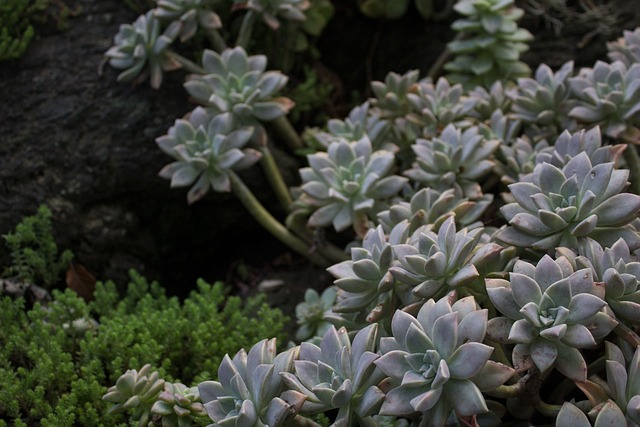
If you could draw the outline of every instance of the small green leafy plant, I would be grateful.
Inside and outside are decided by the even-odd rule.
[[[53,292],[53,301],[46,306],[38,304],[27,310],[23,299],[0,298],[0,389],[0,425],[33,425],[37,423],[50,426],[103,426],[126,425],[126,420],[117,408],[108,412],[112,402],[120,401],[128,390],[129,397],[139,393],[147,395],[146,400],[135,399],[123,401],[122,409],[135,408],[138,422],[153,407],[154,413],[162,416],[166,425],[184,426],[190,415],[205,415],[198,407],[197,389],[188,389],[178,381],[196,383],[214,374],[223,355],[282,329],[286,319],[278,310],[270,309],[261,298],[251,298],[244,303],[239,297],[227,297],[223,283],[211,285],[201,280],[196,291],[182,302],[167,296],[159,285],[131,271],[131,281],[126,296],[120,297],[113,282],[98,283],[94,301],[88,304],[70,290]],[[152,379],[150,366],[138,371],[130,381],[128,376],[118,382],[119,393],[111,393],[105,402],[101,400],[109,385],[116,382],[124,371],[141,367],[144,361],[152,364],[158,371]],[[212,348],[219,348],[219,353],[212,352]],[[156,379],[163,383],[154,385]]]
[[[11,265],[4,269],[3,276],[14,278],[21,282],[50,288],[59,282],[63,273],[68,269],[73,256],[69,249],[60,253],[52,235],[51,211],[46,205],[41,205],[35,215],[25,217],[16,227],[15,231],[4,236],[5,243],[11,258]]]

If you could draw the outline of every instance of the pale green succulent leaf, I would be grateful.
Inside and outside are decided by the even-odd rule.
[[[452,379],[446,384],[445,391],[457,414],[464,416],[470,416],[484,413],[488,411],[487,405],[481,392],[475,384],[469,380],[458,380]]]
[[[531,344],[531,348],[530,352],[532,360],[541,372],[545,372],[553,366],[558,356],[558,349],[555,343],[552,342],[545,339],[540,338],[535,340]]]
[[[591,427],[589,420],[585,414],[573,404],[569,402],[565,402],[562,407],[556,419],[555,425],[558,427],[566,426],[579,427]]]

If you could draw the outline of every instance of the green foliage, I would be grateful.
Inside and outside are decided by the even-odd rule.
[[[61,275],[68,267],[73,257],[72,253],[68,249],[58,255],[58,249],[52,235],[51,212],[45,205],[41,205],[35,215],[24,218],[22,222],[17,225],[15,231],[4,236],[5,243],[10,253],[12,262],[10,267],[6,268],[3,275],[17,277],[20,281],[31,284],[42,285],[49,288],[59,280]]]
[[[34,15],[45,10],[50,0],[4,0],[0,5],[0,61],[18,58],[22,56],[33,37],[35,33],[30,21]]]
[[[224,354],[258,341],[261,337],[280,333],[285,320],[280,311],[269,308],[261,297],[251,298],[244,302],[238,297],[227,297],[222,283],[212,285],[200,280],[197,289],[182,304],[176,297],[168,297],[156,282],[151,283],[132,271],[128,293],[120,299],[112,282],[98,283],[94,301],[88,304],[71,291],[53,292],[54,301],[45,308],[38,304],[26,311],[23,299],[13,300],[7,297],[0,300],[0,390],[0,418],[19,425],[20,419],[30,425],[38,421],[44,426],[106,426],[125,425],[123,416],[105,416],[109,403],[101,400],[109,385],[113,384],[123,372],[130,368],[138,368],[146,362],[152,363],[166,380],[179,379],[189,383],[211,378]]]
[[[290,114],[290,118],[293,123],[299,123],[303,117],[310,116],[311,120],[305,120],[305,123],[312,125],[324,123],[328,118],[326,115],[319,111],[326,103],[335,88],[330,82],[321,79],[313,68],[304,66],[304,80],[294,87],[288,95],[294,101],[295,105]]]

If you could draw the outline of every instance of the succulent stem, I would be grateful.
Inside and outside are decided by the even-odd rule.
[[[640,130],[636,128],[630,128],[621,135],[621,139],[627,143],[627,148],[624,152],[624,157],[630,172],[630,190],[636,194],[640,194],[640,157],[638,154],[638,143],[640,143]]]
[[[220,53],[220,52],[224,51],[227,47],[226,43],[218,30],[214,28],[208,31],[207,34],[209,41],[214,49],[215,50]]]
[[[236,46],[242,47],[248,50],[248,45],[250,41],[254,24],[257,17],[257,13],[252,10],[248,10],[244,16],[238,36],[236,42]]]
[[[204,69],[195,63],[174,52],[168,52],[171,58],[180,64],[183,68],[189,72],[197,74],[205,74],[206,72]]]
[[[282,116],[278,118],[270,122],[270,123],[280,138],[282,138],[284,142],[292,152],[304,148],[304,143],[299,135],[293,127],[290,122],[286,116]]]
[[[268,146],[261,146],[260,149],[263,155],[261,159],[261,165],[273,190],[278,198],[279,202],[286,212],[290,212],[292,201],[288,188],[279,170],[271,151]]]
[[[576,383],[572,380],[568,378],[566,378],[557,385],[549,397],[549,401],[554,402],[562,402],[566,400],[566,396],[576,387]],[[587,375],[590,380],[593,381],[593,375],[602,370],[605,366],[606,356],[601,356],[589,364],[587,367],[588,374]]]
[[[234,171],[228,171],[231,182],[233,192],[240,200],[245,207],[258,222],[264,228],[280,241],[316,265],[327,268],[331,264],[328,260],[319,254],[310,252],[307,244],[294,235],[268,212]]]
[[[347,260],[349,258],[345,251],[327,241],[317,242],[316,238],[306,225],[306,223],[300,215],[290,215],[287,219],[286,224],[288,229],[292,230],[297,235],[303,239],[315,250],[334,263],[338,263]]]
[[[615,334],[621,338],[629,343],[633,348],[637,348],[640,344],[640,337],[631,329],[627,326],[622,323],[618,323],[618,325],[613,330]]]
[[[514,384],[510,385],[502,385],[493,390],[486,393],[492,396],[499,398],[512,398],[519,397],[523,393],[524,387],[524,382],[521,380]]]
[[[428,70],[427,77],[435,81],[437,77],[441,74],[442,69],[445,63],[450,59],[451,53],[449,49],[445,47],[445,48],[438,57]],[[457,41],[462,39],[466,35],[460,31],[455,37],[452,41]]]
[[[563,406],[558,405],[554,405],[546,403],[541,400],[539,400],[534,406],[536,410],[544,416],[556,418],[562,407]]]

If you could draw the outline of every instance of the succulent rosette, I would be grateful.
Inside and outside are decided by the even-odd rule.
[[[165,389],[158,397],[151,409],[151,413],[162,417],[162,425],[168,427],[191,427],[196,418],[204,417],[208,416],[203,406],[197,387],[188,388],[184,384],[178,383],[165,383]]]
[[[518,182],[508,186],[515,201],[504,206],[500,210],[510,225],[498,232],[496,239],[517,247],[528,247],[542,251],[551,251],[560,246],[577,249],[579,240],[590,237],[605,245],[611,245],[621,237],[627,241],[632,251],[640,247],[640,236],[631,224],[637,217],[640,210],[640,196],[621,192],[626,185],[629,174],[629,170],[615,170],[613,161],[593,166],[587,152],[581,152],[560,168],[548,163],[537,164],[532,174],[531,182]]]
[[[387,176],[394,166],[394,154],[385,150],[373,151],[369,139],[365,137],[357,141],[350,142],[343,139],[332,142],[329,146],[327,152],[320,152],[307,156],[309,166],[299,170],[303,182],[301,188],[303,193],[302,201],[310,206],[314,211],[311,215],[308,222],[311,227],[321,227],[331,225],[338,231],[342,231],[352,225],[357,229],[368,228],[368,216],[375,217],[376,212],[382,209],[383,203],[399,192],[406,182],[406,178],[393,175]]]
[[[304,395],[291,390],[285,390],[279,373],[292,371],[295,354],[294,349],[277,354],[275,339],[261,341],[253,346],[248,353],[241,349],[232,359],[227,354],[223,359],[218,370],[218,381],[206,381],[199,384],[198,388],[205,410],[216,426],[255,427],[278,427],[297,415],[305,399]]]
[[[159,137],[156,141],[162,150],[177,160],[160,170],[160,176],[171,180],[171,187],[188,186],[195,183],[186,196],[190,204],[203,197],[211,186],[217,192],[231,192],[230,171],[244,169],[254,164],[260,159],[261,153],[253,149],[244,147],[250,139],[253,132],[252,127],[239,127],[233,116],[227,113],[211,117],[203,108],[198,107],[191,114],[188,120],[178,119],[165,136]]]
[[[430,300],[425,303],[415,317],[403,311],[397,310],[392,321],[392,337],[383,337],[380,341],[381,357],[374,362],[390,379],[390,388],[379,411],[380,415],[393,415],[411,418],[421,417],[423,425],[444,426],[452,413],[460,417],[469,417],[489,411],[481,392],[493,390],[501,385],[513,375],[513,369],[489,359],[493,351],[492,347],[482,344],[486,332],[487,309],[479,310],[473,297],[463,298],[451,304],[451,295],[438,301]]]
[[[334,284],[339,289],[337,301],[332,310],[337,313],[358,313],[357,318],[365,322],[379,322],[387,328],[386,320],[390,320],[395,310],[401,307],[415,303],[419,300],[411,294],[412,287],[395,281],[389,269],[397,263],[394,254],[393,245],[406,242],[408,235],[408,224],[402,224],[395,227],[388,238],[381,226],[370,229],[363,238],[362,246],[351,248],[351,259],[334,265],[326,270],[336,278]]]
[[[421,298],[438,298],[455,289],[471,288],[482,284],[482,278],[478,268],[491,261],[497,257],[503,248],[495,243],[479,244],[484,228],[478,228],[471,230],[463,229],[457,232],[453,216],[449,217],[436,233],[426,228],[417,230],[409,244],[397,244],[392,247],[399,264],[390,268],[390,272],[397,281],[411,286],[413,294]]]
[[[222,27],[220,17],[210,8],[220,0],[157,0],[157,8],[153,10],[154,15],[160,19],[175,21],[179,21],[181,26],[179,34],[181,41],[185,41],[194,36],[199,27],[209,30],[218,29]]]
[[[151,86],[155,89],[159,88],[162,81],[163,71],[168,71],[180,68],[180,64],[171,56],[168,48],[180,31],[180,25],[171,25],[161,34],[161,25],[152,10],[143,15],[139,16],[133,24],[125,24],[121,25],[118,32],[114,37],[114,45],[105,54],[111,66],[117,69],[125,69],[117,77],[117,81],[131,81],[139,76],[146,77],[144,71],[146,66],[150,75]]]
[[[491,338],[502,343],[516,343],[512,355],[514,367],[520,369],[536,367],[543,373],[554,367],[564,375],[575,381],[586,381],[587,369],[585,360],[579,349],[595,346],[598,340],[604,337],[617,325],[617,321],[602,311],[607,303],[597,295],[596,285],[590,269],[573,270],[570,262],[562,257],[556,260],[546,255],[535,265],[522,261],[517,261],[513,272],[509,273],[509,279],[486,279],[487,293],[494,305],[504,316],[491,319],[488,323],[488,333]]]
[[[417,83],[414,90],[406,95],[413,108],[413,110],[417,112],[416,116],[423,126],[423,136],[433,137],[446,125],[463,121],[473,109],[475,105],[475,98],[466,96],[465,95],[461,84],[451,85],[446,78],[440,77],[434,85],[430,80],[422,80]]]
[[[468,96],[474,98],[474,110],[470,112],[470,116],[475,118],[482,122],[489,120],[496,110],[500,110],[503,112],[511,111],[512,99],[515,95],[517,88],[509,86],[505,87],[501,81],[497,80],[487,89],[481,86],[477,86],[470,91]]]
[[[630,127],[640,124],[640,64],[633,64],[628,67],[622,62],[618,61],[610,64],[598,60],[593,68],[582,68],[577,76],[569,79],[572,95],[576,100],[576,105],[570,110],[569,115],[584,124],[600,126],[605,134],[615,138]]]
[[[627,244],[623,239],[619,239],[610,247],[603,248],[599,243],[591,239],[587,239],[578,249],[579,257],[575,253],[559,247],[558,252],[563,255],[573,264],[574,268],[589,268],[594,276],[594,280],[604,284],[604,299],[618,319],[634,324],[640,323],[640,262],[631,253]]]
[[[419,70],[411,70],[402,75],[392,72],[388,73],[385,78],[384,82],[374,81],[370,84],[374,96],[371,100],[371,104],[375,111],[382,119],[387,120],[392,124],[391,131],[389,135],[393,142],[402,148],[406,147],[414,141],[417,136],[421,135],[423,124],[419,117],[416,117],[414,108],[409,95],[416,92],[418,84],[419,74]]]
[[[235,7],[249,9],[259,14],[267,25],[276,31],[280,26],[279,16],[287,20],[298,22],[304,21],[306,19],[304,11],[309,8],[310,4],[309,0],[234,0]]]
[[[541,64],[537,69],[533,78],[518,78],[517,92],[514,96],[512,108],[515,117],[528,124],[535,124],[542,127],[553,125],[560,129],[567,129],[571,122],[568,116],[570,108],[570,88],[567,79],[573,75],[573,61],[568,61],[555,74],[552,69],[545,64]]]
[[[256,127],[256,131],[264,132],[258,121],[271,121],[284,116],[294,104],[287,98],[275,97],[276,93],[286,85],[288,77],[277,71],[265,71],[267,60],[265,55],[256,55],[248,56],[245,50],[241,47],[225,49],[221,54],[210,50],[204,50],[202,61],[205,72],[203,75],[192,75],[184,85],[188,93],[198,102],[214,113],[223,113],[227,112],[233,115],[243,124],[250,124]]]
[[[621,61],[628,67],[629,67],[635,63],[640,63],[640,27],[633,31],[625,30],[622,37],[615,41],[607,43],[608,55],[612,62]]]
[[[368,137],[371,142],[374,149],[387,149],[390,151],[394,151],[398,148],[387,142],[387,135],[389,131],[389,124],[387,120],[382,120],[376,112],[371,110],[369,102],[366,102],[352,109],[349,114],[344,120],[336,119],[330,119],[327,124],[328,132],[315,132],[312,137],[325,149],[335,140],[341,138],[352,141],[356,141],[364,137]]]
[[[413,233],[419,228],[426,225],[433,225],[436,232],[448,217],[453,216],[458,227],[474,228],[480,225],[479,219],[483,213],[493,200],[493,195],[484,195],[479,199],[472,201],[462,195],[461,189],[455,187],[441,192],[431,188],[424,188],[416,192],[411,198],[409,202],[401,201],[396,202],[387,210],[378,213],[378,219],[385,232],[389,233],[395,226],[405,220],[410,223],[409,233]]]
[[[283,380],[290,389],[307,396],[301,412],[312,413],[336,409],[338,412],[332,426],[371,425],[371,416],[377,413],[385,395],[377,385],[386,378],[373,362],[380,356],[376,354],[377,324],[372,324],[358,332],[351,341],[345,327],[337,330],[333,326],[324,334],[319,346],[306,342],[300,344],[299,357],[294,362],[294,371],[281,373]]]
[[[296,305],[295,311],[299,327],[296,333],[295,338],[300,341],[319,336],[323,336],[331,325],[324,318],[325,313],[330,311],[336,300],[336,288],[332,286],[324,290],[321,295],[315,290],[311,288],[307,289],[304,296],[304,301]]]
[[[165,381],[159,377],[158,371],[151,371],[151,365],[146,364],[138,371],[134,369],[128,370],[118,378],[115,385],[108,389],[102,400],[116,404],[108,410],[107,414],[115,414],[122,413],[127,411],[131,413],[130,419],[137,422],[138,427],[146,427],[151,420],[152,415],[151,408],[165,388]]]
[[[473,200],[482,197],[482,192],[479,181],[489,173],[495,165],[492,156],[500,144],[499,140],[494,139],[490,140],[485,139],[477,127],[471,127],[463,131],[449,124],[440,135],[430,140],[420,139],[411,147],[417,156],[412,168],[404,172],[404,175],[426,187],[430,187],[439,191],[443,191],[455,186],[459,186],[465,196]]]

